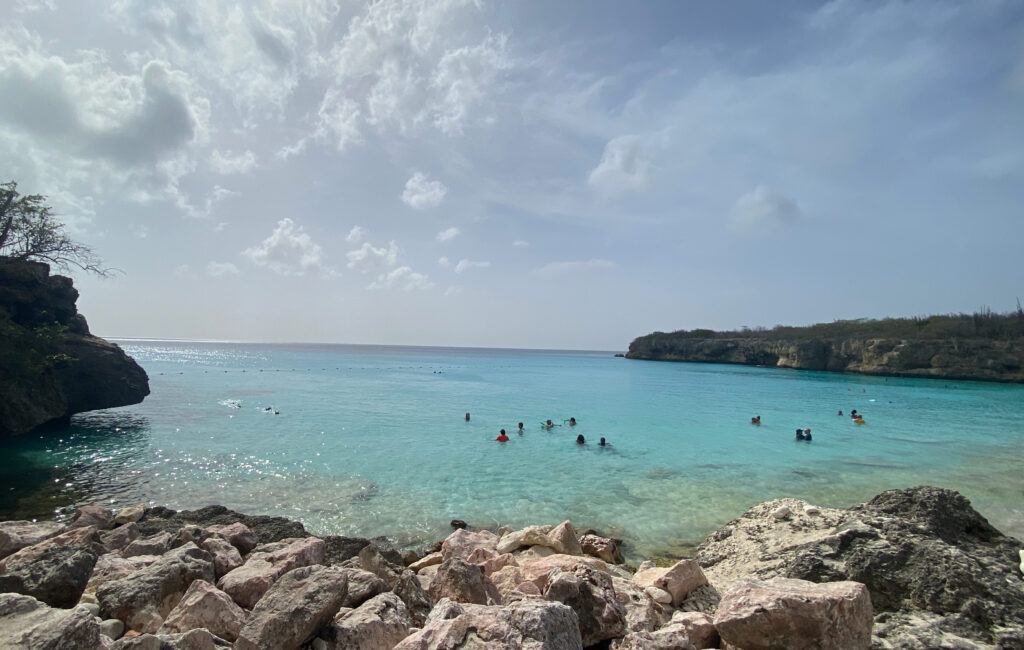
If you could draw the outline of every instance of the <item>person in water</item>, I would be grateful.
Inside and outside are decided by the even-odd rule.
[[[839,410],[837,414],[839,416],[843,416],[843,411],[841,410]]]
[[[504,429],[501,429],[499,435],[495,440],[501,442],[505,442],[509,441],[509,439]]]
[[[756,416],[751,418],[751,424],[756,425],[760,425],[761,421],[761,419],[760,414]]]
[[[804,430],[800,428],[796,429],[796,440],[803,440],[805,439],[804,434]]]
[[[547,429],[553,428],[555,426],[551,419],[548,419],[543,426]]]
[[[524,432],[524,424],[521,422],[518,423],[518,429],[517,431],[521,436]]]
[[[811,430],[809,428],[804,430],[804,440],[808,442],[812,440]]]
[[[570,417],[569,422],[568,420],[569,426],[576,426],[576,421],[574,417]]]
[[[851,419],[857,419],[863,417],[858,414],[857,409],[853,409],[850,413]]]
[[[577,436],[576,443],[581,445],[586,444],[584,436],[581,434]]]
[[[465,421],[470,421],[470,414],[468,411],[465,415]]]
[[[599,442],[599,446],[604,447],[610,447],[610,446],[607,442],[606,444],[606,439],[603,437],[601,437]]]

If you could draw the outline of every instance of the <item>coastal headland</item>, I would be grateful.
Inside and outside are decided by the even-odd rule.
[[[141,505],[112,510],[97,506],[82,506],[70,522],[10,521],[0,523],[0,635],[11,648],[198,648],[359,649],[524,648],[551,650],[598,648],[662,650],[698,648],[1024,648],[1024,585],[1021,574],[1021,542],[996,531],[958,492],[924,486],[885,492],[849,510],[825,508],[791,498],[758,504],[708,537],[691,557],[666,566],[622,564],[618,541],[570,523],[489,530],[453,520],[454,533],[428,548],[396,548],[389,540],[310,535],[301,523],[275,517],[245,515],[217,506],[182,512]]]
[[[1024,383],[1024,311],[1004,315],[987,312],[970,315],[936,316],[924,318],[845,321],[809,326],[723,332],[701,329],[668,333],[656,332],[633,339],[625,356],[631,359],[733,364],[902,377],[971,380]]]

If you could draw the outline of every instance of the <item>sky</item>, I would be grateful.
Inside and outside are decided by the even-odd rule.
[[[623,350],[633,338],[653,331],[808,324],[843,319],[1014,309],[1024,289],[1024,3],[1013,1],[802,2],[383,0],[369,3],[331,0],[0,0],[0,180],[16,180],[22,193],[43,193],[74,235],[121,272],[109,280],[76,274],[80,309],[97,335],[114,337]]]

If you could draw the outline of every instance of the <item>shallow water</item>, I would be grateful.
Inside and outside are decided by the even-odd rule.
[[[408,540],[443,537],[453,517],[481,525],[556,523],[566,518],[629,539],[638,554],[663,553],[696,541],[752,505],[770,498],[793,495],[826,506],[850,506],[886,489],[927,483],[960,490],[1002,531],[1024,538],[1024,424],[1017,415],[1024,402],[1024,386],[885,378],[735,366],[647,362],[613,358],[611,353],[317,345],[273,345],[126,341],[121,344],[149,373],[152,393],[141,405],[77,415],[67,429],[0,442],[0,517],[65,515],[75,504],[105,502],[120,506],[142,501],[181,509],[219,503],[245,512],[288,515],[319,534],[386,535]],[[544,431],[539,424],[548,417],[560,424],[572,415],[580,424]],[[866,415],[862,427],[835,413],[853,408]],[[813,429],[813,443],[794,442],[796,427]],[[492,441],[502,427],[510,433],[508,444]],[[615,446],[605,450],[594,444],[603,435]],[[762,415],[761,427],[748,424],[753,414]],[[575,445],[575,435],[583,433],[589,444]],[[525,434],[516,435],[516,422],[524,421]]]

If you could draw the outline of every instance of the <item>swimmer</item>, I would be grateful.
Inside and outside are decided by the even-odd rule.
[[[518,423],[518,429],[517,431],[521,436],[524,432],[524,424],[521,422]]]
[[[569,422],[568,420],[569,426],[576,426],[576,421],[574,417],[570,417]]]
[[[465,421],[469,422],[470,420],[470,414],[468,411],[465,415]]]
[[[805,439],[804,434],[804,430],[800,428],[796,429],[796,440],[803,440]]]
[[[611,445],[607,443],[605,438],[601,437],[599,442],[599,446],[604,447],[611,447]]]
[[[843,411],[841,410],[839,410],[837,414],[837,416],[843,416]]]
[[[862,416],[858,415],[857,411],[858,410],[855,409],[851,410],[850,415],[851,419],[857,419],[861,417]]]
[[[501,429],[499,435],[495,440],[496,441],[501,442],[505,442],[509,441],[509,439],[504,429]]]
[[[754,425],[760,425],[761,421],[761,419],[760,414],[756,416],[751,418],[751,424]]]
[[[811,430],[809,428],[804,430],[804,440],[808,442],[812,440]]]
[[[553,428],[555,425],[552,421],[551,419],[548,419],[542,426],[547,429]]]
[[[582,445],[586,444],[584,436],[581,434],[577,436],[576,443]]]

